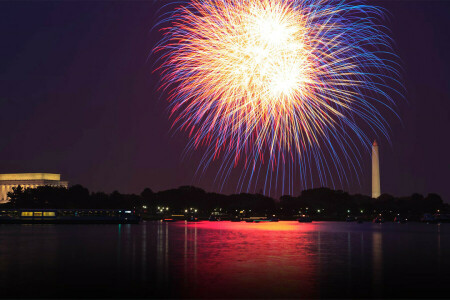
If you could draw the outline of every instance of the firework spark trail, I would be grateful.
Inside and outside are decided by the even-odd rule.
[[[286,181],[290,192],[295,184],[291,179],[298,171],[303,188],[313,184],[313,168],[317,169],[319,184],[325,184],[329,178],[333,186],[349,180],[344,170],[359,171],[361,155],[357,144],[370,145],[368,137],[358,124],[363,123],[370,129],[371,135],[379,133],[387,137],[388,125],[381,112],[387,108],[393,111],[395,104],[390,95],[397,92],[392,83],[400,86],[397,59],[391,48],[391,41],[385,32],[386,28],[377,23],[385,16],[379,8],[360,3],[331,0],[194,0],[180,6],[169,17],[162,19],[164,37],[154,50],[161,54],[158,69],[161,74],[162,88],[168,91],[174,129],[188,132],[190,139],[187,150],[204,149],[204,155],[199,168],[204,171],[216,159],[222,160],[217,179],[224,183],[234,167],[241,164],[244,169],[237,189],[249,189],[264,176],[264,189],[269,191],[278,185],[278,175],[282,175],[282,190]]]

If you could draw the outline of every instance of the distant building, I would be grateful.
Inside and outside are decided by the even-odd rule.
[[[372,147],[372,198],[378,198],[381,194],[380,183],[380,179],[379,158],[379,147],[376,141],[374,141]]]
[[[39,186],[68,187],[68,181],[61,181],[61,174],[41,173],[19,173],[17,174],[0,174],[0,203],[4,203],[9,201],[7,194],[13,191],[13,187],[16,187],[20,185],[23,189],[30,188],[35,188]]]

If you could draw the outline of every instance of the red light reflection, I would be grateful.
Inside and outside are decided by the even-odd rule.
[[[318,224],[300,224],[296,222],[264,222],[259,223],[231,222],[200,222],[196,223],[179,223],[175,226],[183,226],[185,231],[183,278],[185,291],[187,295],[198,297],[308,297],[317,297],[319,247],[320,232],[311,230]]]

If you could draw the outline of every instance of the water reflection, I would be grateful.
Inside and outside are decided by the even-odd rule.
[[[156,250],[157,283],[159,287],[167,286],[168,282],[168,275],[169,253],[169,236],[168,223],[163,223],[159,222],[157,228],[157,241],[156,245],[157,251]]]
[[[437,238],[437,264],[440,271],[441,268],[441,229],[441,224],[437,224],[437,233],[438,231]]]
[[[374,296],[380,296],[382,293],[383,284],[382,283],[382,271],[383,263],[382,240],[382,236],[381,232],[373,232],[372,237],[373,253],[372,251],[373,259],[373,263],[372,267],[373,273],[373,286]]]
[[[450,227],[445,224],[440,226],[421,224],[389,224],[323,223],[301,224],[297,222],[264,223],[260,224],[223,222],[175,223],[145,222],[139,225],[59,226],[0,226],[0,287],[5,296],[34,297],[33,290],[40,289],[42,298],[69,295],[76,297],[186,297],[292,298],[375,297],[409,297],[441,292],[450,292],[446,283],[450,278],[449,244],[450,240]]]
[[[347,234],[347,253],[348,251],[347,258],[348,262],[347,263],[347,277],[348,275],[347,282],[347,291],[349,292],[351,291],[352,277],[352,259],[351,252],[352,254],[351,247],[351,234],[349,231]]]
[[[201,297],[206,297],[211,294],[223,297],[248,297],[252,296],[263,297],[269,294],[281,296],[314,296],[311,292],[311,285],[316,282],[315,277],[318,255],[317,242],[313,240],[315,233],[309,232],[307,236],[297,235],[293,232],[287,234],[292,225],[280,223],[270,226],[259,224],[228,223],[218,222],[216,223],[197,223],[171,224],[175,228],[182,225],[184,233],[184,285],[185,289],[184,293]],[[286,231],[283,235],[279,235],[279,230]],[[290,245],[294,240],[296,245]]]

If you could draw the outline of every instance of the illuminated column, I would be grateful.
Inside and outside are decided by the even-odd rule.
[[[10,187],[11,186],[7,185],[6,184],[4,193],[5,195],[5,199],[8,199],[8,194]]]
[[[372,146],[372,198],[377,198],[379,197],[381,193],[380,186],[380,181],[379,160],[379,148],[377,143],[376,140],[375,140]]]

